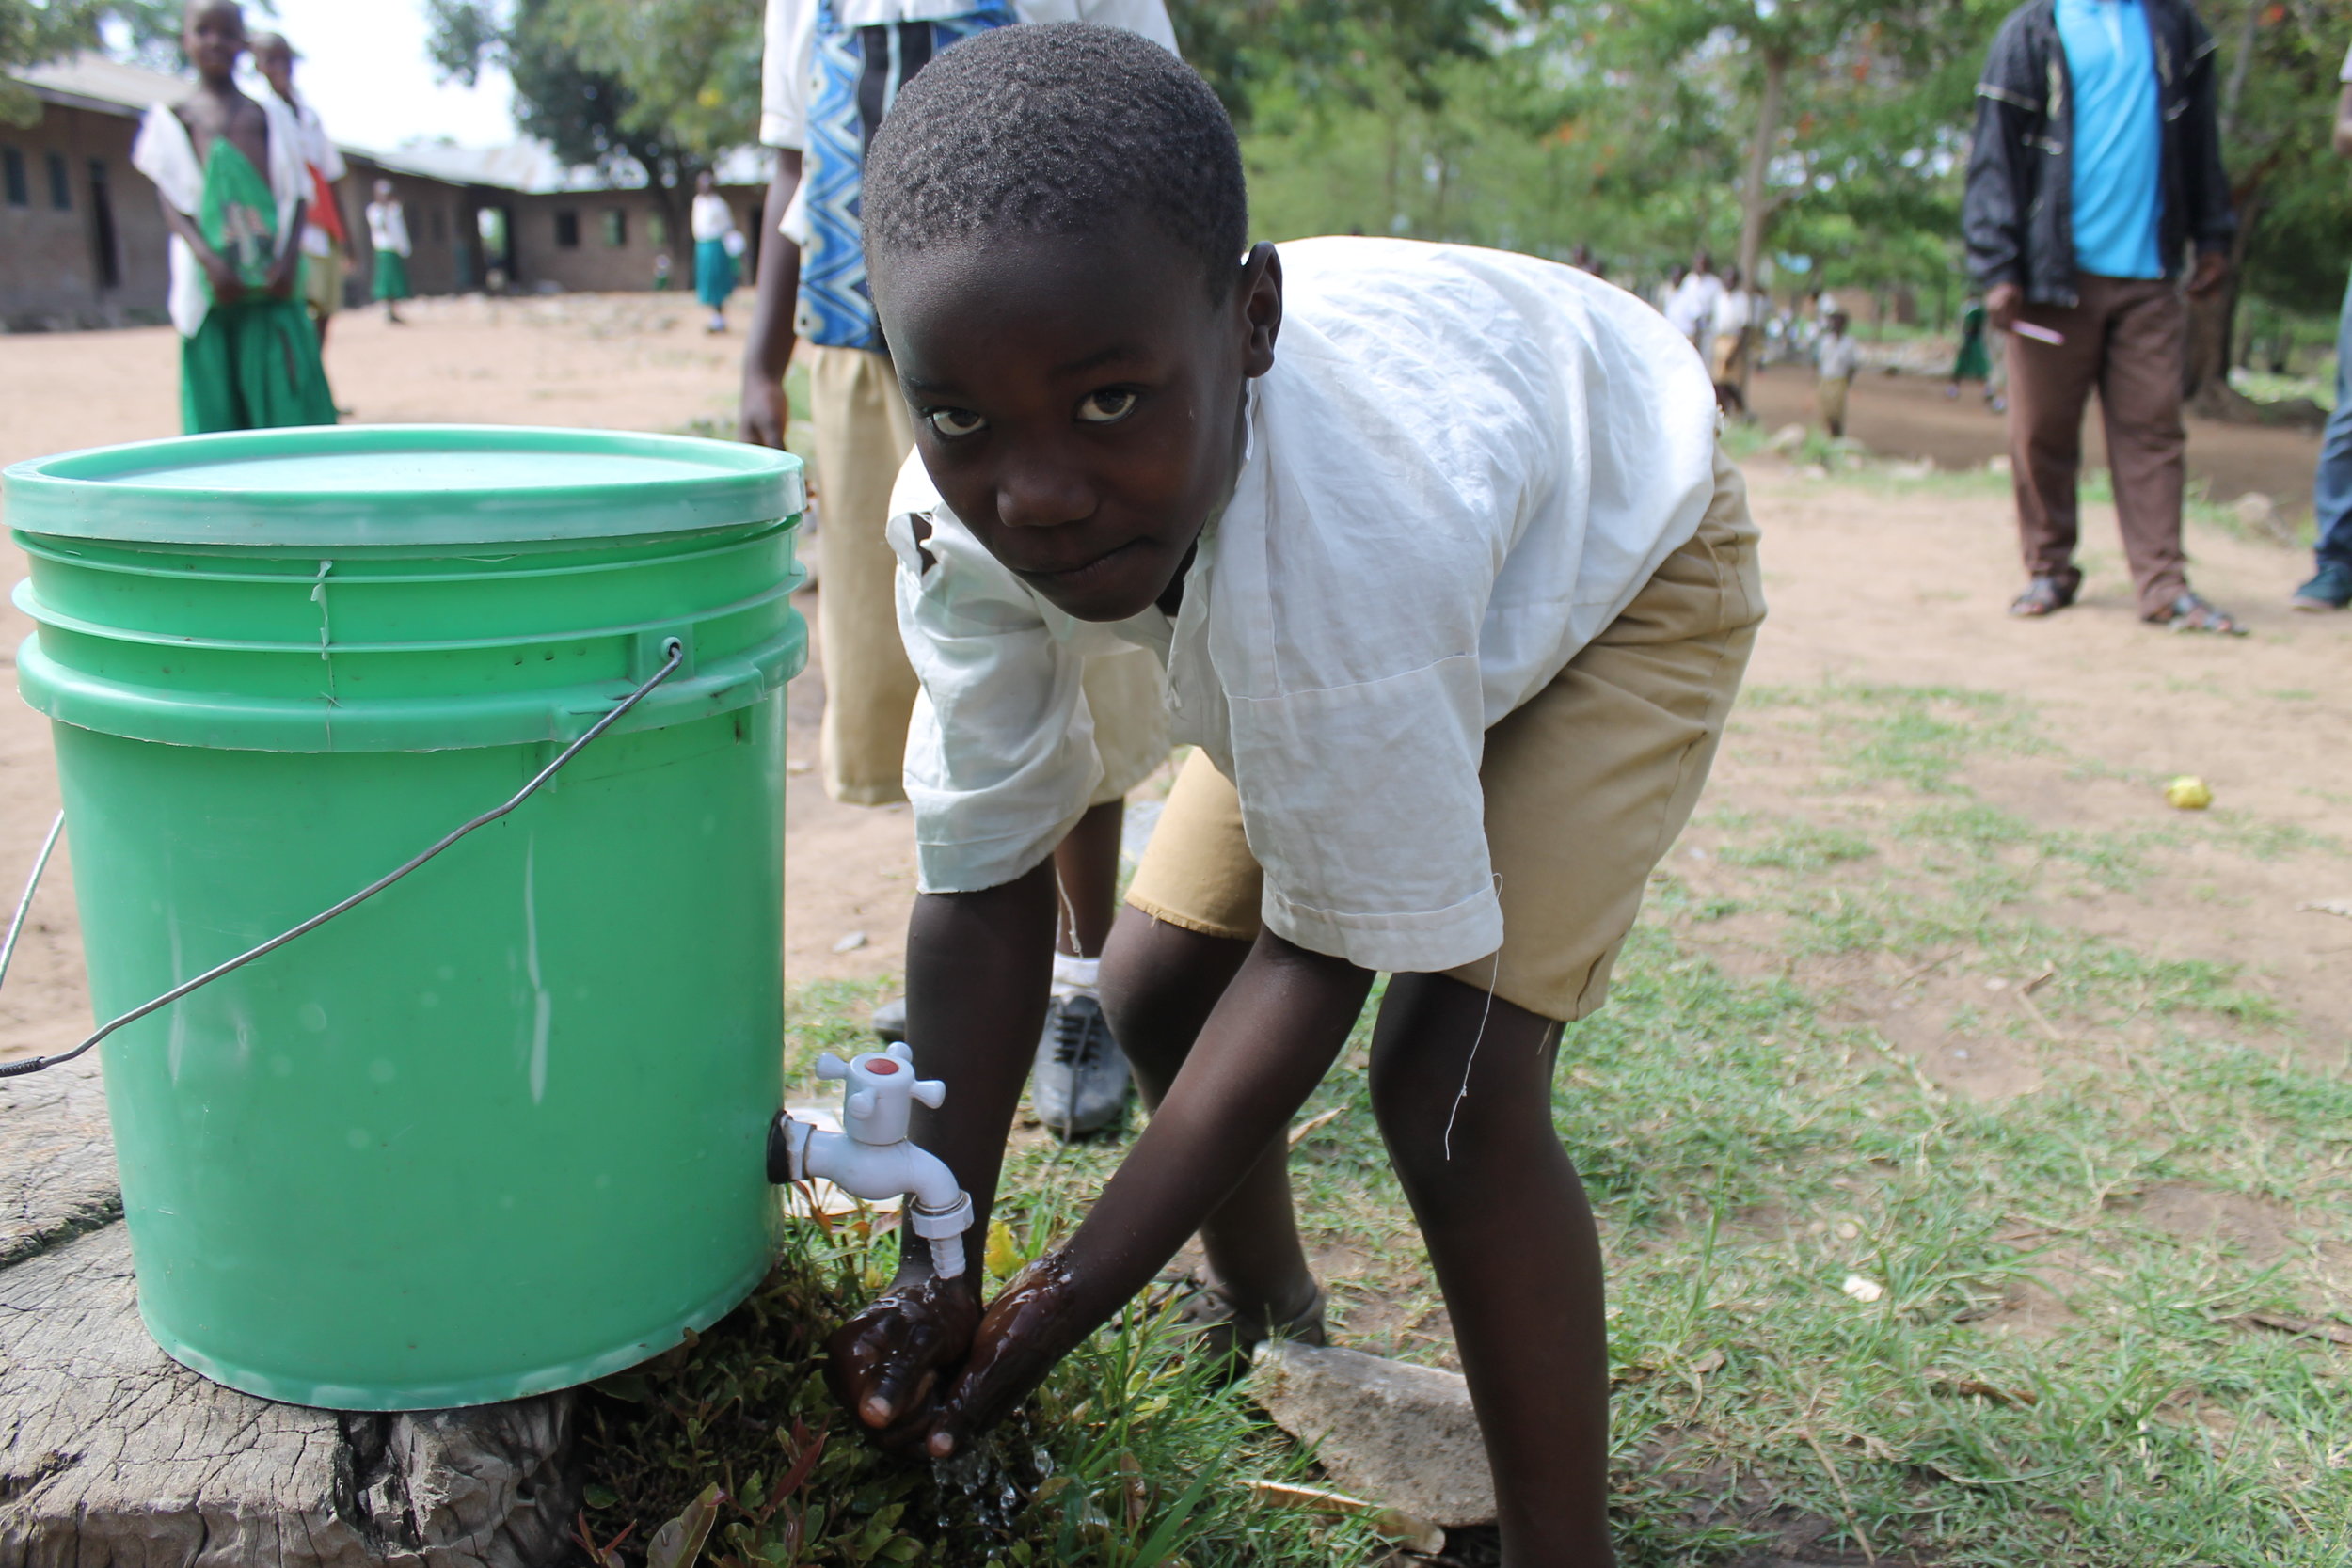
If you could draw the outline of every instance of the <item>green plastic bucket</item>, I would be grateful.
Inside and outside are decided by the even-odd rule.
[[[102,1050],[143,1319],[171,1356],[225,1385],[283,1401],[344,1409],[418,1409],[512,1399],[598,1377],[665,1349],[738,1303],[771,1262],[778,1211],[763,1171],[764,1132],[781,1100],[782,686],[804,662],[805,627],[789,604],[802,487],[796,460],[759,449],[677,437],[513,428],[374,427],[242,433],[88,451],[8,469],[7,518],[32,568],[15,601],[38,625],[18,656],[21,691],[53,724],[95,1014],[109,1019],[320,911],[510,795],[683,646],[680,668],[528,801],[355,911],[111,1037]]]

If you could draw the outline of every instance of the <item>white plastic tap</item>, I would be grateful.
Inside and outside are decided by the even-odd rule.
[[[930,1245],[935,1274],[948,1279],[965,1272],[963,1236],[973,1223],[973,1204],[944,1162],[907,1137],[913,1102],[937,1109],[944,1100],[946,1086],[940,1081],[916,1079],[910,1047],[896,1041],[884,1051],[861,1054],[847,1061],[829,1052],[818,1059],[819,1078],[846,1081],[842,1132],[830,1132],[779,1112],[770,1142],[770,1177],[772,1181],[828,1180],[868,1203],[906,1196],[909,1227]]]

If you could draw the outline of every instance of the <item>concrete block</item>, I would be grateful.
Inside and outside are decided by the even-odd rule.
[[[568,1393],[466,1410],[403,1414],[342,1414],[274,1403],[216,1386],[167,1358],[142,1327],[95,1058],[20,1080],[0,1081],[0,1568],[538,1568],[560,1560],[581,1484],[575,1454],[576,1397]]]

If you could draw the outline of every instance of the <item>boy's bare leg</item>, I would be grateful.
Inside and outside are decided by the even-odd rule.
[[[1397,974],[1390,982],[1375,1035],[1370,1083],[1375,1109],[1441,1285],[1495,1479],[1505,1568],[1603,1568],[1613,1561],[1608,1521],[1608,1369],[1602,1263],[1597,1232],[1581,1184],[1550,1122],[1550,1082],[1561,1025],[1440,974]]]
[[[1057,847],[1053,857],[1062,902],[1057,916],[1057,948],[1058,952],[1079,958],[1101,957],[1111,929],[1117,903],[1117,885],[1125,801],[1120,799],[1089,808]]]
[[[1128,1057],[1148,1105],[1156,1110],[1216,1006],[1252,948],[1252,942],[1199,933],[1127,908],[1120,911],[1105,956],[1102,996],[1114,1031]],[[1298,1237],[1287,1171],[1287,1137],[1278,1137],[1254,1163],[1224,1204],[1201,1227],[1200,1235],[1216,1284],[1234,1307],[1261,1323],[1285,1323],[1311,1306],[1316,1287]]]

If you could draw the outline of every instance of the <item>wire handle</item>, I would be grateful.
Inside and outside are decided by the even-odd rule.
[[[475,831],[512,813],[677,669],[685,656],[682,641],[673,637],[664,643],[664,660],[658,670],[501,804],[472,818],[395,869],[310,918],[104,1023],[69,1052],[0,1065],[0,1080],[25,1076],[72,1060],[89,1052],[116,1031],[177,1001],[217,979],[300,938],[393,885]],[[64,824],[61,812],[40,855],[0,953],[0,980],[4,978],[26,910]]]

